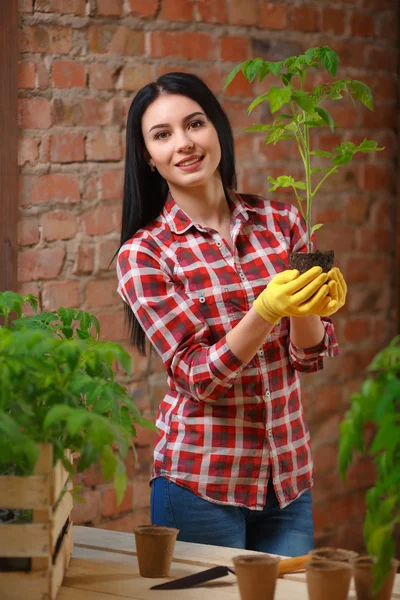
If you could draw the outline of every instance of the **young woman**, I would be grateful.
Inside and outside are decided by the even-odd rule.
[[[151,497],[151,517],[153,524],[178,527],[180,540],[264,551],[289,556],[305,554],[314,545],[310,490],[314,482],[309,433],[301,404],[298,371],[313,372],[323,368],[323,356],[335,356],[339,351],[329,316],[345,304],[346,284],[337,267],[326,274],[317,266],[303,274],[287,268],[289,251],[306,251],[304,224],[295,206],[237,192],[231,126],[218,101],[202,80],[191,74],[169,73],[142,88],[133,100],[128,116],[126,161],[121,242],[117,263],[118,291],[126,304],[132,343],[144,354],[146,335],[162,359],[167,375],[168,391],[159,407],[156,423],[160,433],[155,442]]]

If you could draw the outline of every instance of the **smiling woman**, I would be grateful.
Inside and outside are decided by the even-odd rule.
[[[323,356],[336,356],[338,349],[332,323],[328,317],[338,309],[337,295],[338,275],[335,270],[326,275],[318,266],[303,274],[287,268],[289,252],[306,250],[306,228],[296,207],[237,192],[232,131],[221,105],[202,80],[192,74],[169,73],[141,89],[132,102],[128,118],[124,197],[121,242],[117,263],[118,291],[124,301],[130,327],[132,344],[145,353],[145,334],[163,360],[169,389],[160,405],[156,421],[160,434],[155,442],[151,498],[151,523],[178,528],[179,540],[251,549],[291,556],[306,554],[313,544],[311,493],[313,474],[309,433],[302,409],[298,371],[312,372],[323,368]]]

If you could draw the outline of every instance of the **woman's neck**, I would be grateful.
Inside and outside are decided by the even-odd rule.
[[[199,187],[179,187],[169,184],[172,197],[178,206],[195,222],[201,225],[217,229],[223,225],[230,221],[230,209],[227,201],[222,183],[220,179],[215,178],[209,181],[206,185]]]

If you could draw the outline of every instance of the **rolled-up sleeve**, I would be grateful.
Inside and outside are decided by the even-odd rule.
[[[193,300],[180,289],[179,283],[174,281],[173,274],[162,258],[162,253],[155,240],[149,236],[130,241],[120,249],[117,262],[118,292],[122,298],[131,308],[150,341],[163,361],[168,374],[174,381],[176,388],[202,402],[213,402],[222,396],[234,383],[236,378],[247,365],[233,355],[224,336],[214,344],[207,323]]]
[[[289,362],[298,371],[310,373],[323,369],[323,357],[333,357],[339,355],[339,348],[333,326],[332,322],[329,318],[325,317],[321,319],[325,332],[324,336],[319,345],[311,348],[301,348],[295,345],[289,338],[288,342]]]

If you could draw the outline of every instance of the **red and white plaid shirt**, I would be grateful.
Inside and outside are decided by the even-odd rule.
[[[288,268],[288,252],[306,250],[306,231],[299,212],[293,205],[267,201],[260,196],[231,194],[231,231],[235,248],[234,254],[217,231],[196,224],[175,202],[169,192],[162,214],[124,244],[119,253],[117,267],[119,294],[131,308],[164,363],[167,374],[168,392],[159,407],[156,424],[161,432],[155,443],[153,477],[164,476],[209,501],[261,510],[265,504],[268,480],[271,474],[277,498],[283,508],[312,486],[313,466],[310,447],[310,438],[301,403],[298,371],[313,372],[323,368],[323,357],[338,355],[338,347],[331,321],[324,317],[325,337],[317,348],[305,349],[296,348],[290,340],[290,318],[284,318],[275,326],[261,348],[249,363],[244,363],[233,354],[226,341],[226,335],[244,316],[272,277]]]

